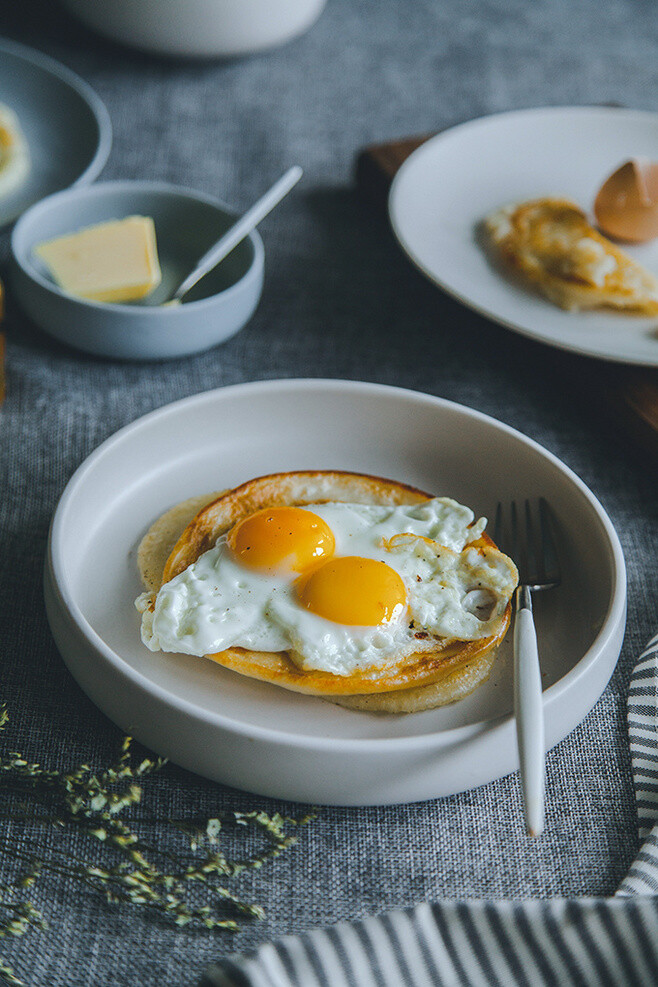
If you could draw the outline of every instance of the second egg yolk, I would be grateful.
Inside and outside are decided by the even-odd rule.
[[[350,556],[331,559],[298,578],[296,586],[299,599],[305,607],[320,616],[337,623],[356,626],[372,626],[391,622],[399,617],[406,603],[406,592],[404,584],[397,572],[385,563],[374,559]]]
[[[312,512],[298,507],[275,507],[257,511],[236,524],[229,533],[227,541],[229,548],[236,559],[245,566],[266,572],[288,571],[299,573],[333,554],[335,547],[335,540],[331,530],[324,520]]]

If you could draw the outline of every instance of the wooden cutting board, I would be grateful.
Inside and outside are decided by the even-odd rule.
[[[594,391],[598,407],[608,412],[607,416],[646,451],[651,454],[653,461],[658,465],[658,369],[617,364],[564,353],[565,370],[581,387],[585,384]],[[409,155],[434,134],[428,134],[367,147],[359,153],[356,163],[356,182],[360,194],[381,210],[386,210],[389,189],[394,175]]]

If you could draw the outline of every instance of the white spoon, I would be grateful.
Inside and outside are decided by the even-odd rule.
[[[285,196],[302,177],[303,171],[300,166],[293,166],[207,251],[200,259],[195,267],[179,286],[172,296],[171,302],[179,302],[186,293],[206,274],[210,271],[232,251]]]

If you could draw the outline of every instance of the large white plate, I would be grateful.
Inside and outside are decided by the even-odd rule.
[[[111,125],[107,109],[89,85],[63,65],[37,51],[12,41],[0,39],[0,101],[13,109],[18,116],[30,148],[31,170],[25,182],[11,194],[0,199],[0,227],[14,220],[31,205],[48,195],[74,185],[91,183],[99,174],[106,162],[111,146]]]
[[[114,722],[155,751],[200,774],[253,792],[295,800],[339,804],[371,804],[415,801],[468,789],[517,768],[508,650],[503,651],[490,681],[467,699],[450,707],[404,717],[353,712],[240,676],[201,658],[152,653],[141,644],[134,600],[141,590],[135,560],[136,546],[154,518],[180,499],[229,486],[270,471],[306,468],[339,468],[392,477],[452,497],[491,517],[497,499],[543,494],[550,500],[559,523],[564,585],[536,600],[544,680],[548,746],[554,745],[584,717],[607,683],[620,651],[625,615],[625,567],[618,539],[602,508],[581,481],[549,453],[515,431],[469,409],[420,393],[365,383],[315,380],[260,382],[208,392],[162,408],[118,432],[87,459],[67,485],[53,518],[46,568],[46,603],[51,628],[63,658],[83,689]]]
[[[499,114],[459,125],[426,142],[405,161],[393,183],[388,204],[395,235],[410,258],[432,281],[467,305],[503,325],[545,343],[578,353],[621,362],[658,366],[658,320],[621,315],[603,311],[579,313],[564,311],[494,268],[482,248],[479,226],[489,212],[510,202],[557,194],[568,197],[589,212],[601,182],[624,160],[641,155],[658,161],[658,114],[607,107],[523,110]],[[658,240],[644,246],[628,247],[628,252],[658,276]]]

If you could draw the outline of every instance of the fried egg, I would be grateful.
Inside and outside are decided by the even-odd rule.
[[[448,498],[433,498],[418,504],[388,505],[329,502],[298,506],[267,507],[249,514],[217,539],[216,544],[161,587],[155,598],[145,593],[135,602],[142,615],[142,639],[149,649],[197,655],[213,654],[235,647],[260,652],[287,652],[300,671],[322,671],[345,677],[367,668],[386,668],[404,655],[416,652],[420,638],[477,640],[492,634],[506,608],[518,576],[512,562],[494,548],[474,546],[487,524],[484,518],[476,521],[471,510]]]

